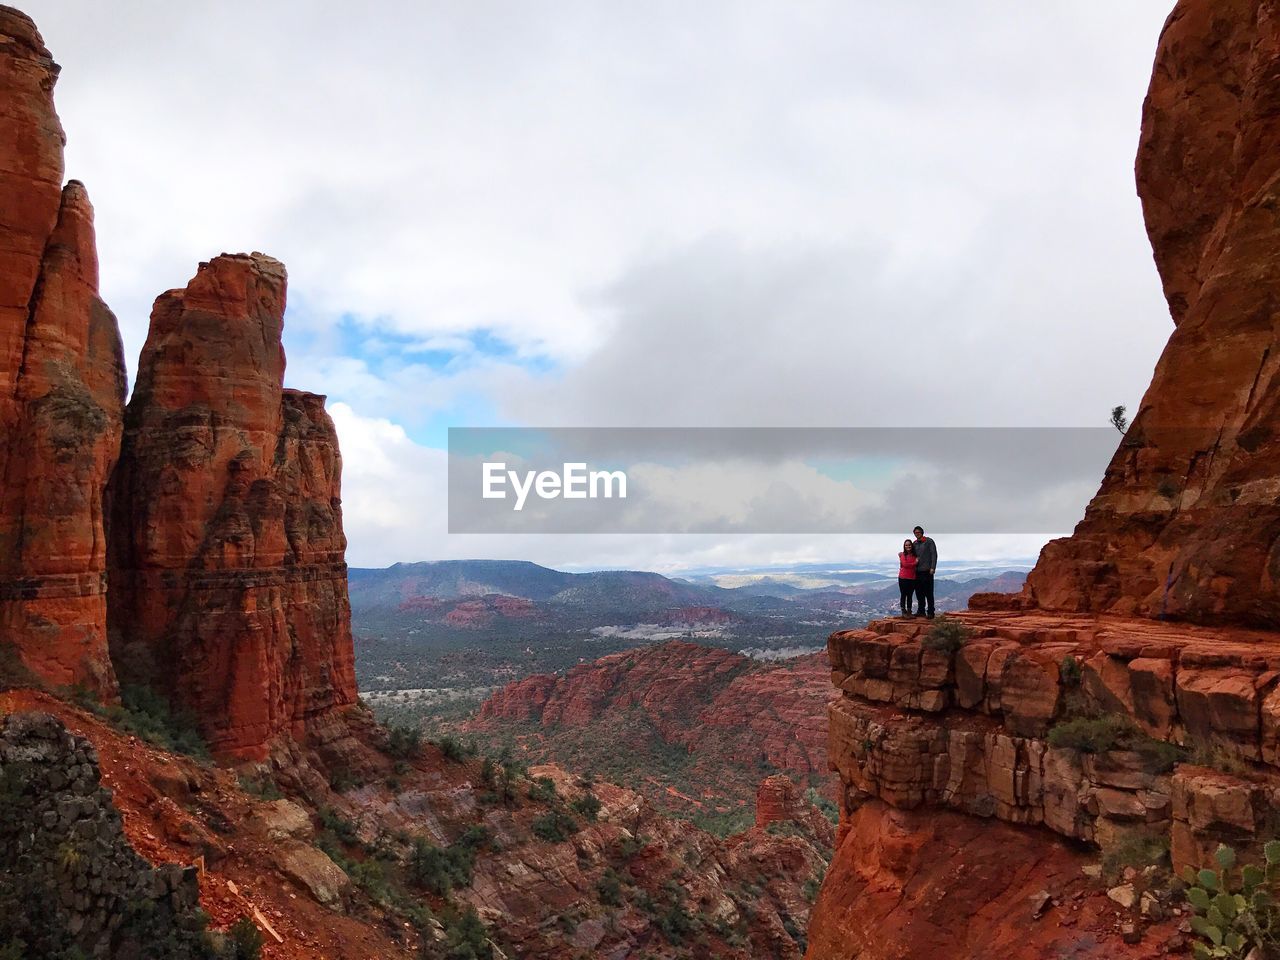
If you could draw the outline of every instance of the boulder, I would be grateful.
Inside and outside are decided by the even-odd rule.
[[[291,839],[282,841],[276,848],[276,865],[283,874],[302,888],[319,904],[338,911],[344,910],[350,892],[351,882],[347,874],[322,851],[308,843]]]

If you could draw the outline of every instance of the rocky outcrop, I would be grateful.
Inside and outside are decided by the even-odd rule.
[[[825,770],[826,706],[831,696],[825,688],[826,666],[820,656],[764,665],[725,650],[682,641],[669,642],[616,654],[574,667],[563,675],[538,674],[505,686],[482,704],[479,716],[481,726],[507,721],[535,721],[547,728],[588,726],[636,710],[653,724],[664,740],[696,753],[711,744],[724,758],[743,764],[764,763],[802,775]]]
[[[1149,851],[1168,848],[1172,867],[1205,866],[1223,842],[1256,859],[1280,809],[1280,634],[1263,631],[1280,623],[1280,327],[1274,305],[1280,292],[1277,123],[1280,88],[1280,38],[1270,6],[1245,0],[1180,0],[1164,27],[1145,109],[1136,171],[1149,235],[1176,328],[1131,426],[1073,536],[1047,544],[1021,595],[977,594],[961,618],[969,633],[928,638],[918,621],[885,621],[831,635],[828,646],[834,683],[843,694],[830,710],[830,756],[842,779],[840,845],[811,923],[811,956],[903,957],[932,955],[943,940],[954,957],[1050,955],[1056,925],[1019,922],[1017,940],[1000,947],[1007,915],[1027,912],[1006,883],[1029,863],[1043,864],[1025,879],[1042,911],[1069,890],[1059,838],[1076,839],[1109,856],[1142,849],[1141,883],[1163,869]],[[1117,956],[1149,948],[1181,950],[1180,935],[1163,944],[1140,929],[1164,909],[1130,885],[1109,892],[1127,915],[1075,939],[1073,956]]]
[[[1280,805],[1280,759],[1274,739],[1280,726],[1280,637],[1244,631],[1170,626],[1149,621],[984,613],[961,614],[973,635],[957,652],[937,651],[921,642],[925,628],[915,621],[880,621],[868,629],[835,633],[829,641],[833,680],[844,694],[831,708],[831,755],[845,785],[844,810],[850,813],[871,797],[903,810],[935,805],[1012,823],[1042,825],[1063,836],[1107,846],[1134,830],[1171,837],[1175,867],[1199,862],[1221,842],[1247,844],[1267,830],[1268,811]],[[1086,753],[1071,745],[1053,746],[1046,737],[1051,725],[1076,717],[1127,717],[1139,734],[1100,752]],[[1238,773],[1210,772],[1185,761],[1209,757]],[[1231,796],[1232,815],[1222,815],[1223,796]]]
[[[771,825],[790,823],[803,826],[805,833],[819,841],[821,845],[828,849],[834,846],[835,831],[832,823],[815,807],[810,803],[802,789],[789,777],[783,774],[777,774],[762,780],[757,793],[755,825],[757,829],[768,829]]]
[[[1061,860],[1059,839],[1081,841],[1104,854],[1144,844],[1170,849],[1172,869],[1205,865],[1222,842],[1251,858],[1271,835],[1280,804],[1280,714],[1280,635],[1237,628],[1210,628],[1110,617],[983,611],[956,615],[969,635],[953,649],[938,649],[927,640],[932,625],[918,620],[891,620],[831,635],[828,646],[833,682],[843,693],[830,709],[830,754],[841,780],[840,846],[810,932],[814,943],[873,935],[842,904],[866,883],[881,888],[889,881],[876,875],[876,832],[898,832],[913,849],[929,842],[940,810],[953,814],[976,849],[1004,834],[993,822],[1036,828],[1015,841],[1030,856]],[[989,956],[973,918],[986,910],[992,889],[976,886],[954,903],[947,933],[976,944],[964,957]],[[904,936],[913,941],[929,923],[903,910]],[[901,882],[911,888],[941,880],[909,880],[914,871],[932,876],[922,854]],[[866,957],[928,955],[867,948]],[[1068,885],[1040,878],[1051,896],[1060,897]],[[906,863],[897,859],[889,869],[896,877]],[[927,915],[931,909],[926,898],[916,906]],[[925,836],[905,837],[918,828]]]
[[[871,801],[850,814],[842,842],[828,872],[809,927],[809,956],[815,960],[969,958],[973,960],[1040,960],[1051,957],[1130,959],[1166,957],[1182,939],[1170,922],[1149,931],[1141,944],[1124,943],[1117,930],[1116,905],[1093,890],[1082,870],[1090,860],[1070,844],[1044,837],[1035,832],[945,811],[904,811]]]
[[[1280,620],[1280,322],[1274,305],[1280,294],[1280,265],[1274,256],[1280,229],[1275,198],[1280,171],[1275,104],[1280,94],[1280,40],[1269,5],[1249,0],[1180,0],[1164,27],[1144,111],[1136,174],[1147,227],[1176,328],[1159,361],[1152,383],[1075,535],[1047,545],[1020,602],[1058,610],[1089,611],[1274,627]]]
[[[12,643],[27,666],[41,679],[59,686],[83,686],[106,698],[115,695],[115,682],[107,650],[103,492],[118,451],[125,386],[122,347],[115,319],[99,297],[92,208],[82,185],[72,180],[63,187],[63,134],[51,97],[58,71],[31,20],[9,7],[0,7],[0,164],[0,641]]]
[[[800,960],[810,904],[805,892],[824,872],[832,827],[811,805],[797,805],[783,829],[754,828],[722,840],[684,821],[661,817],[643,795],[598,781],[590,788],[601,803],[599,816],[562,845],[522,843],[527,818],[540,810],[491,811],[483,821],[499,840],[500,852],[480,859],[472,886],[460,894],[487,920],[499,926],[517,956],[548,958],[653,956],[681,958],[695,941],[703,955],[735,960]],[[531,775],[552,779],[558,795],[572,805],[585,791],[579,780],[557,767],[531,767]],[[602,882],[617,884],[617,895],[601,897]],[[811,822],[826,834],[812,832]]]
[[[334,428],[319,396],[282,388],[285,357],[281,343],[286,281],[283,265],[257,253],[222,256],[202,265],[188,286],[157,298],[133,396],[127,407],[121,457],[109,488],[112,653],[122,673],[160,686],[198,721],[216,753],[262,760],[271,741],[282,734],[302,737],[356,697],[339,489],[341,464]]]
[[[111,792],[101,787],[97,752],[89,741],[70,734],[59,721],[45,714],[10,714],[0,724],[0,907],[0,947],[42,957],[71,955],[125,957],[197,956],[203,937],[203,921],[197,914],[198,887],[195,869],[169,865],[156,869],[141,858],[125,838],[120,815],[111,803]]]

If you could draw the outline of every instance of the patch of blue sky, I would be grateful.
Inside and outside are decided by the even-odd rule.
[[[415,443],[446,450],[450,426],[513,426],[482,390],[461,388],[452,393],[447,408],[425,408],[414,403],[412,385],[420,376],[425,385],[431,377],[451,377],[494,362],[516,366],[535,376],[553,376],[559,367],[545,354],[519,348],[489,329],[411,335],[391,328],[387,322],[344,314],[335,319],[322,319],[303,305],[293,303],[286,318],[284,339],[287,356],[309,366],[345,360],[358,364],[363,377],[358,380],[298,385],[327,394],[332,401],[348,403],[358,414],[386,415],[403,428]],[[395,411],[373,411],[356,384],[369,378],[398,392]]]
[[[889,487],[896,478],[900,476],[912,461],[907,457],[870,453],[838,458],[818,458],[805,461],[822,475],[834,480],[853,483],[859,489],[870,491],[883,490]]]

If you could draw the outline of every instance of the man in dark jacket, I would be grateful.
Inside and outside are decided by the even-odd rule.
[[[915,589],[917,601],[917,615],[923,614],[928,618],[933,619],[935,612],[934,589],[934,576],[937,565],[937,548],[933,539],[925,536],[923,528],[917,525],[913,530],[915,538],[914,544],[917,560]]]

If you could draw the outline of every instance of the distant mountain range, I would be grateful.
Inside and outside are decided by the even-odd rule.
[[[398,564],[382,569],[351,569],[349,583],[357,646],[357,676],[364,690],[469,688],[497,686],[534,673],[560,670],[613,652],[676,638],[756,655],[819,649],[830,631],[898,611],[897,581],[882,570],[830,564],[761,570],[708,571],[687,578],[642,571],[612,570],[570,573],[519,560],[448,560]],[[1026,571],[955,563],[955,573],[941,572],[936,588],[939,610],[958,609],[976,592],[1019,590]]]

